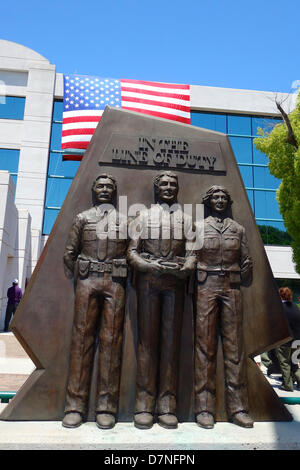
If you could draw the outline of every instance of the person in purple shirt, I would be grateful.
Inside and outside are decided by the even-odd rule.
[[[8,301],[6,311],[5,322],[4,331],[7,332],[9,331],[9,324],[12,316],[15,312],[22,297],[22,291],[20,287],[18,285],[18,279],[14,279],[12,283],[12,287],[9,288],[7,292]]]

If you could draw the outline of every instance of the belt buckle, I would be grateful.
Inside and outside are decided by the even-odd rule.
[[[222,270],[219,274],[220,277],[225,277],[226,275],[227,274],[223,271]]]
[[[105,269],[105,263],[101,262],[99,262],[98,267],[98,272],[100,273],[104,273]]]

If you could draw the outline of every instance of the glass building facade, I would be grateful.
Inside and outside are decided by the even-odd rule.
[[[254,138],[258,136],[258,127],[269,131],[282,120],[275,118],[268,118],[252,116],[191,111],[191,121],[192,125],[228,134],[248,195],[258,225],[270,226],[285,232],[284,224],[276,200],[276,190],[281,182],[270,174],[268,168],[268,160],[266,156],[257,150],[254,144]],[[69,161],[63,162],[62,158],[61,143],[62,119],[63,105],[62,101],[55,101],[54,106],[47,183],[43,230],[43,234],[49,234],[78,168],[80,163]]]
[[[241,173],[256,220],[259,225],[271,226],[282,231],[286,231],[284,225],[278,206],[276,199],[276,192],[281,181],[270,174],[268,167],[268,158],[264,154],[257,150],[254,144],[254,140],[258,135],[259,128],[269,132],[277,124],[282,121],[278,118],[268,118],[253,116],[214,113],[191,112],[191,124],[197,126],[225,133],[228,135]]]
[[[52,121],[49,159],[48,168],[44,215],[43,228],[43,234],[49,234],[73,180],[79,166],[80,162],[70,161],[63,161],[61,147],[62,124],[63,106],[63,101],[54,101]]]

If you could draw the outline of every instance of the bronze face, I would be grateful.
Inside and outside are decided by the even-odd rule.
[[[163,175],[160,179],[158,183],[157,190],[158,199],[165,203],[170,204],[174,203],[176,201],[178,192],[178,184],[176,178],[173,177],[168,175]]]
[[[109,203],[113,202],[112,201],[115,190],[115,185],[113,181],[108,177],[101,177],[95,181],[93,188],[94,196],[95,194],[95,199],[98,204]]]
[[[228,204],[228,197],[222,190],[214,192],[210,199],[210,206],[213,212],[217,214],[220,214],[226,211]]]

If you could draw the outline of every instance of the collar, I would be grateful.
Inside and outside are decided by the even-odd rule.
[[[232,219],[228,218],[224,218],[223,220],[223,224],[222,226],[218,225],[217,221],[216,220],[213,216],[209,216],[206,220],[209,225],[210,225],[218,231],[222,233],[231,225],[232,221]]]
[[[175,203],[170,206],[169,207],[167,203],[161,204],[158,203],[153,205],[150,207],[160,211],[161,212],[167,212],[171,214],[180,211],[182,211],[181,205],[179,203]]]
[[[96,214],[100,216],[104,216],[105,214],[109,215],[110,214],[114,211],[116,211],[116,209],[113,205],[109,204],[102,204],[94,206],[95,208]]]

